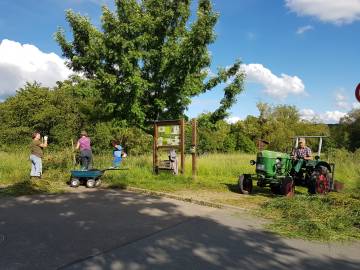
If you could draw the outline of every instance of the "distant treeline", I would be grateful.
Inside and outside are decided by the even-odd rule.
[[[25,146],[30,142],[32,131],[37,130],[49,136],[49,140],[52,149],[59,149],[71,146],[71,139],[75,140],[82,129],[87,130],[91,137],[95,151],[108,150],[110,141],[115,138],[120,141],[130,154],[139,154],[152,152],[152,126],[141,129],[129,124],[124,119],[107,119],[106,108],[101,107],[100,96],[91,81],[74,76],[70,79],[60,83],[54,88],[43,87],[37,83],[27,84],[17,92],[15,96],[10,97],[0,104],[0,143],[2,147]],[[299,112],[296,107],[285,105],[273,106],[263,103],[258,103],[259,117],[249,115],[245,120],[230,124],[223,120],[211,122],[211,114],[203,114],[198,117],[198,153],[223,152],[256,152],[256,141],[260,138],[270,142],[269,148],[279,151],[289,151],[292,145],[291,137],[295,135],[321,135],[330,136],[325,141],[324,150],[326,151],[332,148],[344,148],[353,152],[360,147],[360,110],[353,111],[336,125],[329,125],[301,120]],[[187,125],[186,140],[190,145],[191,139],[191,124]],[[309,141],[310,146],[316,147],[315,142]]]

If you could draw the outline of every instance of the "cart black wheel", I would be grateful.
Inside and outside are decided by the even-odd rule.
[[[89,188],[94,188],[95,186],[95,180],[93,179],[88,179],[86,183],[86,186]]]
[[[239,176],[238,184],[239,186],[239,190],[241,194],[250,194],[252,192],[253,186],[251,175],[247,174],[243,174]]]
[[[281,194],[286,196],[287,197],[293,197],[295,193],[295,187],[294,182],[292,178],[288,176],[283,179],[281,186]]]
[[[70,186],[73,187],[78,187],[80,184],[80,180],[77,178],[71,178],[70,181]]]
[[[95,187],[99,187],[100,186],[102,182],[101,179],[97,179],[95,182]]]

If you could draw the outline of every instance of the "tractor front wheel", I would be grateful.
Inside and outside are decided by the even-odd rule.
[[[252,192],[253,186],[251,175],[247,174],[243,174],[239,176],[238,184],[239,186],[239,190],[241,194],[250,194]]]
[[[281,187],[281,194],[286,196],[287,197],[293,197],[295,193],[295,189],[294,180],[293,181],[292,177],[285,177],[282,182]]]

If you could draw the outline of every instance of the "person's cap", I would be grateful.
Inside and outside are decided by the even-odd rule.
[[[81,131],[80,135],[83,136],[87,136],[87,132],[83,130],[84,131]]]
[[[299,141],[299,143],[304,143],[305,145],[305,138],[300,138]]]

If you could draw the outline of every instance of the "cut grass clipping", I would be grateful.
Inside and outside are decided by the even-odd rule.
[[[353,193],[331,193],[327,195],[316,196],[304,195],[298,195],[290,199],[283,197],[279,197],[265,203],[259,212],[264,217],[271,218],[273,222],[266,227],[276,233],[290,237],[294,237],[312,240],[332,241],[345,240],[360,239],[360,201],[359,192]]]

